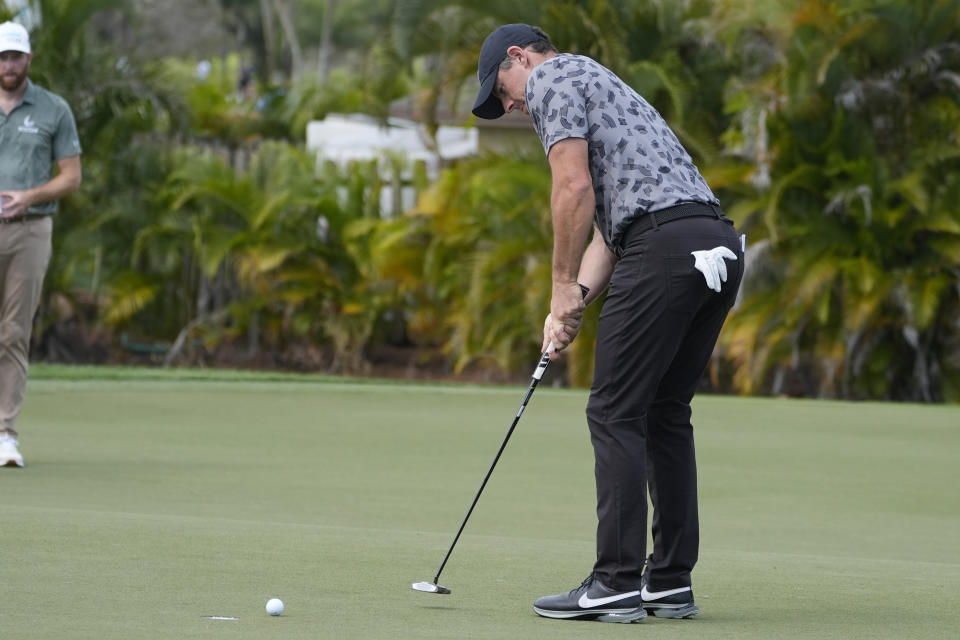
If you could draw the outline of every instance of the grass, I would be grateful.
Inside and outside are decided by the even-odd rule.
[[[0,636],[14,638],[552,638],[622,638],[954,638],[960,597],[960,506],[955,458],[960,448],[960,407],[705,397],[695,400],[702,521],[701,559],[693,577],[701,615],[690,621],[648,619],[638,626],[542,620],[529,607],[535,597],[572,588],[587,574],[593,557],[593,461],[583,417],[584,391],[538,389],[439,582],[454,590],[448,597],[416,593],[408,585],[434,573],[524,393],[522,387],[394,384],[306,376],[211,372],[36,367],[19,426],[26,470],[0,469],[3,562],[0,566]],[[284,599],[285,615],[272,619],[263,611],[269,597]],[[238,621],[209,621],[207,615],[234,616]]]

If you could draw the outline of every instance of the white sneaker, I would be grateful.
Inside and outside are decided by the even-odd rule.
[[[18,441],[8,434],[5,433],[0,436],[0,467],[6,466],[15,467],[24,467],[23,457],[18,450]]]

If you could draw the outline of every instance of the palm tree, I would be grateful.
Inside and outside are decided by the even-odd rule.
[[[407,302],[409,333],[422,346],[439,348],[453,359],[455,371],[477,363],[509,373],[522,367],[540,345],[536,341],[549,301],[550,262],[549,175],[542,156],[505,159],[489,155],[463,162],[443,173],[435,186],[425,192],[416,208],[402,217],[377,223],[371,255],[380,256],[378,270],[384,282],[390,283],[398,300]]]
[[[266,143],[257,150],[245,171],[239,172],[220,156],[189,151],[181,153],[158,199],[163,204],[159,218],[139,230],[134,239],[131,270],[117,278],[117,288],[106,316],[118,326],[154,315],[162,308],[168,324],[161,328],[170,340],[183,331],[206,334],[212,346],[221,340],[246,336],[250,350],[255,353],[262,341],[279,348],[299,336],[321,337],[324,306],[338,299],[342,280],[353,270],[341,246],[318,233],[318,215],[324,215],[333,233],[341,233],[345,222],[337,207],[335,194],[318,186],[314,178],[312,158],[283,143]],[[131,296],[139,292],[150,295],[131,305]]]
[[[768,145],[753,157],[758,174],[770,177],[740,184],[743,197],[731,211],[765,252],[767,265],[733,318],[725,341],[738,364],[738,387],[744,391],[777,389],[786,372],[805,377],[816,395],[936,400],[955,387],[957,328],[960,220],[951,199],[958,189],[955,168],[958,155],[948,137],[960,113],[955,75],[960,67],[960,3],[950,0],[919,5],[862,2],[855,12],[812,0],[800,3],[789,30],[768,39],[783,44],[775,62],[753,80],[765,108]]]

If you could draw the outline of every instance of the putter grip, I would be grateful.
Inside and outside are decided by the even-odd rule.
[[[549,354],[553,349],[553,342],[551,341],[548,345],[544,353],[542,354],[537,366],[532,376],[534,380],[539,381],[542,377],[550,361]]]

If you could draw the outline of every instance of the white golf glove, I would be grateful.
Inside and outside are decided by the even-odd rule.
[[[727,281],[727,270],[724,259],[737,260],[737,256],[725,246],[718,246],[709,250],[692,251],[692,255],[696,258],[694,267],[704,275],[708,288],[717,292],[721,292],[721,283]]]

